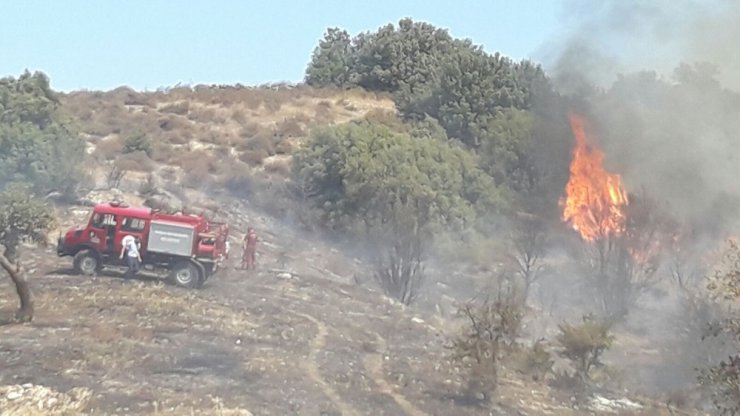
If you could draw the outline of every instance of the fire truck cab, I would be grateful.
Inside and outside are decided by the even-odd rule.
[[[115,201],[95,206],[87,224],[84,228],[69,229],[58,241],[56,253],[60,256],[73,256],[73,268],[78,274],[90,275],[94,274],[106,266],[123,266],[124,262],[118,258],[122,250],[122,240],[127,235],[133,236],[139,241],[143,269],[158,272],[166,272],[169,280],[176,285],[193,288],[202,286],[205,281],[218,270],[218,265],[226,255],[226,243],[229,230],[227,224],[209,221],[201,215],[166,214],[146,207],[132,207],[122,202]]]

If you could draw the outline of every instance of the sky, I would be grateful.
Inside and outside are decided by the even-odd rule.
[[[110,90],[124,85],[139,90],[154,90],[179,84],[234,84],[255,85],[273,82],[300,82],[312,52],[328,27],[340,27],[355,35],[407,17],[448,29],[453,37],[469,38],[489,52],[498,52],[515,59],[536,59],[544,53],[544,46],[559,30],[561,0],[483,0],[473,1],[415,0],[369,0],[358,2],[331,0],[300,1],[276,0],[264,1],[230,0],[194,1],[156,0],[99,1],[67,0],[6,0],[0,18],[0,76],[17,76],[25,70],[42,71],[50,77],[53,88],[60,91],[81,90]]]

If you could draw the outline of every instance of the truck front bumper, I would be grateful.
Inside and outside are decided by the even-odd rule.
[[[72,254],[65,246],[63,237],[59,237],[57,243],[57,248],[56,250],[59,257],[67,256]]]

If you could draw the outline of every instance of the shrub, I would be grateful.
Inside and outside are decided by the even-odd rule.
[[[306,135],[306,131],[304,127],[294,118],[289,118],[291,119],[286,119],[277,125],[276,130],[276,135],[284,137],[303,137]]]
[[[119,137],[111,137],[106,139],[97,141],[95,149],[93,155],[97,158],[104,160],[113,160],[117,155],[122,154],[123,144]]]
[[[333,119],[333,115],[331,109],[331,104],[327,105],[323,105],[322,106],[320,102],[316,107],[314,113],[313,120],[318,124],[326,124],[330,123]]]
[[[164,131],[178,131],[185,130],[189,129],[191,124],[186,118],[178,116],[172,115],[167,115],[169,116],[159,118],[158,120],[159,128]]]
[[[166,104],[160,107],[159,110],[162,113],[169,113],[179,115],[188,115],[190,108],[190,102],[186,100],[181,100],[183,101],[178,101]]]
[[[281,155],[286,154],[292,154],[296,148],[296,146],[292,140],[284,139],[279,141],[279,142],[275,144],[275,154]]]
[[[286,178],[291,174],[291,169],[289,161],[284,159],[278,159],[271,162],[265,165],[265,171],[269,173],[276,174]]]
[[[244,149],[254,151],[261,151],[265,153],[270,156],[275,154],[274,138],[271,134],[265,131],[261,131],[260,133],[250,139],[247,139],[244,145]]]
[[[125,139],[123,144],[122,151],[124,154],[136,152],[142,152],[149,156],[151,155],[152,149],[150,141],[144,134],[139,133],[130,136]]]
[[[203,150],[195,150],[193,151],[187,152],[178,157],[175,163],[181,167],[184,171],[200,176],[216,172],[218,164],[213,158],[213,157]]]
[[[561,348],[560,355],[571,362],[576,372],[576,374],[582,382],[588,382],[591,378],[590,372],[594,367],[602,366],[601,359],[603,352],[610,348],[614,340],[614,336],[610,334],[610,330],[611,324],[603,321],[599,322],[590,316],[584,316],[581,325],[572,325],[565,323],[559,325],[560,333],[557,337],[557,342]]]
[[[253,122],[245,123],[238,135],[243,138],[249,138],[254,136],[258,134],[261,130],[260,124]]]
[[[232,111],[231,117],[233,120],[241,125],[246,125],[248,119],[243,109],[237,108]]]
[[[521,354],[520,370],[529,375],[536,381],[543,380],[546,376],[552,372],[554,361],[552,358],[552,354],[547,350],[545,340],[539,340],[530,347],[523,350]]]
[[[270,156],[265,151],[261,150],[246,150],[239,156],[239,160],[251,166],[261,165],[265,159]]]
[[[134,152],[123,154],[116,158],[115,164],[120,170],[127,171],[150,172],[153,170],[154,166],[152,160],[142,151],[134,151]]]
[[[479,304],[469,303],[460,309],[460,313],[467,319],[468,323],[462,335],[453,340],[452,347],[453,352],[452,359],[468,370],[468,388],[470,393],[488,398],[496,388],[498,379],[499,358],[503,353],[513,351],[516,345],[516,339],[519,334],[524,314],[524,307],[519,298],[513,291],[500,290],[495,299],[487,299]]]
[[[226,190],[238,197],[247,198],[251,197],[255,188],[255,180],[252,174],[246,169],[242,169],[228,177],[224,183]]]

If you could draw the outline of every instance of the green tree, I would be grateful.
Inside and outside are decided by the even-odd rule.
[[[467,145],[477,149],[480,145],[480,135],[485,132],[486,124],[503,109],[510,108],[526,109],[531,107],[535,85],[546,85],[544,74],[541,70],[520,71],[519,68],[525,67],[525,63],[517,64],[511,60],[498,54],[489,55],[480,48],[468,43],[459,43],[454,54],[450,55],[440,68],[437,82],[421,94],[408,100],[408,103],[401,103],[400,109],[406,118],[414,118],[425,114],[436,118],[445,129],[449,137],[460,140]],[[530,68],[531,64],[526,63],[526,68]]]
[[[70,196],[75,190],[82,176],[81,167],[85,155],[84,144],[68,122],[63,121],[59,111],[59,103],[50,88],[48,78],[42,73],[37,72],[33,74],[26,72],[17,79],[10,77],[0,79],[0,188],[8,182],[27,182],[33,185],[34,191],[44,194],[53,191]]]
[[[344,30],[337,28],[329,28],[313,53],[311,61],[306,71],[306,75],[305,79],[307,84],[315,86],[327,86],[332,85],[338,87],[345,87],[351,84],[351,74],[354,69],[355,53],[352,46],[352,41],[350,35]]]
[[[8,274],[15,286],[20,300],[20,307],[16,314],[16,319],[22,321],[30,321],[33,316],[33,307],[31,292],[20,265],[18,249],[22,241],[29,240],[40,242],[46,242],[46,233],[54,221],[50,209],[41,201],[35,198],[26,187],[13,183],[6,191],[0,194],[0,244],[4,247],[3,252],[0,256],[0,265]]]
[[[398,93],[402,96],[415,93],[421,88],[434,82],[439,68],[445,57],[452,52],[455,42],[446,31],[424,22],[415,22],[410,19],[402,19],[395,28],[392,24],[382,27],[376,33],[359,35],[356,42],[358,85],[369,90]]]
[[[501,111],[489,120],[480,138],[481,142],[480,154],[482,168],[494,178],[500,185],[505,185],[518,192],[531,192],[537,188],[537,182],[542,177],[535,162],[533,148],[535,144],[533,135],[534,117],[529,111],[510,108]]]
[[[475,217],[476,209],[488,208],[496,202],[496,194],[491,179],[477,167],[474,159],[465,151],[436,140],[414,139],[407,135],[391,131],[388,127],[366,123],[351,123],[316,131],[308,144],[294,156],[294,179],[300,178],[311,191],[308,197],[310,203],[321,212],[322,222],[331,229],[361,234],[375,242],[377,262],[376,276],[389,294],[407,303],[411,302],[420,284],[423,256],[435,227],[443,227],[466,222]]]

